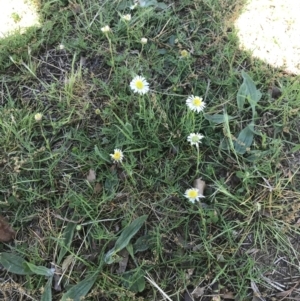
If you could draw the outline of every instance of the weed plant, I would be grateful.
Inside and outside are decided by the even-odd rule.
[[[290,289],[294,284],[292,276],[298,272],[298,217],[299,122],[299,83],[296,79],[251,58],[251,54],[240,51],[232,20],[239,14],[243,1],[139,1],[136,6],[130,1],[45,1],[41,5],[42,28],[29,30],[26,34],[4,39],[0,50],[1,82],[1,105],[0,112],[1,212],[18,232],[14,242],[0,245],[0,262],[3,269],[2,296],[8,300],[19,300],[20,295],[29,300],[191,300],[219,300],[223,299],[252,300],[253,295],[270,298],[277,292],[278,284],[282,291]],[[282,94],[274,100],[267,91],[274,83],[280,87]]]

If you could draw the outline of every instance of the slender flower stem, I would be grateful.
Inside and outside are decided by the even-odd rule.
[[[190,112],[192,113],[192,126],[195,130],[195,113],[194,112]]]
[[[140,63],[142,55],[143,49],[144,49],[144,45],[142,43],[142,48],[140,52],[139,53],[138,57],[139,59],[139,63]]]
[[[108,40],[110,49],[111,56],[111,60],[113,69],[115,69],[115,65],[112,46],[111,40],[106,32],[106,36]]]
[[[40,123],[40,126],[41,132],[46,144],[46,148],[50,151],[51,154],[51,148],[50,144],[49,139],[47,139],[45,134],[44,131],[43,127]]]
[[[199,145],[197,142],[196,146],[197,152],[197,163],[196,172],[196,176],[197,176],[199,172],[200,158],[200,154]]]
[[[144,117],[146,113],[145,102],[143,97],[141,96],[143,95],[139,95],[139,115]]]
[[[132,48],[130,46],[129,28],[129,26],[128,22],[126,22],[127,36],[128,46],[129,48],[128,49]]]

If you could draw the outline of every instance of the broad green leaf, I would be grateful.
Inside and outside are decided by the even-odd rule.
[[[254,81],[252,79],[246,72],[242,71],[242,73],[241,73],[244,80],[243,84],[246,86],[247,96],[251,97],[253,100],[256,99],[256,94],[257,90]]]
[[[175,45],[175,41],[176,37],[175,35],[171,35],[169,39],[169,43],[172,47],[173,46]]]
[[[90,276],[89,276],[74,286],[70,289],[62,296],[61,301],[66,301],[70,300],[75,301],[81,301],[88,293],[94,284],[97,278],[97,274],[96,273]]]
[[[254,82],[251,78],[246,72],[242,71],[243,82],[239,89],[238,93],[237,94],[237,104],[240,111],[244,108],[246,98],[249,102],[251,106],[253,111],[255,106],[262,96],[261,91],[257,90],[256,86]]]
[[[234,117],[228,115],[226,116],[223,114],[213,114],[215,115],[204,114],[204,118],[207,120],[217,124],[224,123],[226,121],[226,117],[229,121],[230,120],[234,119]]]
[[[234,141],[234,145],[235,151],[239,154],[244,154],[251,145],[253,141],[254,133],[254,124],[252,123],[248,125],[240,132],[240,133],[236,141]]]
[[[47,282],[44,288],[44,290],[41,297],[41,301],[52,301],[52,291],[51,289],[53,277],[50,277]]]
[[[261,99],[262,95],[262,93],[258,90],[256,90],[256,95],[253,97],[255,97],[254,99],[251,97],[250,96],[249,102],[251,106],[255,106],[260,99]]]
[[[58,266],[68,251],[72,242],[73,237],[75,229],[76,229],[76,224],[71,222],[69,222],[66,227],[63,234],[63,240],[62,245],[60,249],[59,255],[57,261]]]
[[[95,144],[94,150],[96,155],[100,157],[103,161],[110,162],[111,162],[110,158],[108,154],[104,152],[99,150],[97,146]]]
[[[106,254],[104,259],[105,263],[110,264],[116,261],[116,253],[117,253],[128,245],[131,239],[139,230],[142,226],[143,224],[146,220],[148,216],[144,215],[134,220],[131,224],[124,228],[120,236],[117,240],[113,249],[112,249]]]
[[[242,71],[242,76],[244,79],[244,84],[246,85],[247,89],[247,93],[251,100],[256,102],[257,103],[260,99],[262,95],[261,94],[259,90],[258,91],[254,82],[251,78],[246,72]]]
[[[48,277],[52,277],[54,274],[54,269],[50,269],[43,266],[37,266],[28,262],[25,262],[24,265],[26,267],[33,273],[39,275]]]
[[[151,244],[152,236],[148,234],[141,237],[139,237],[133,245],[134,254],[138,252],[142,252],[148,250],[150,248]]]
[[[126,249],[131,257],[134,258],[133,246],[130,242],[126,247]]]
[[[104,184],[105,189],[111,193],[116,189],[117,189],[118,183],[119,185],[119,180],[117,175],[115,174],[111,174],[110,177],[107,177]]]
[[[146,215],[142,215],[144,216],[139,217],[132,222],[131,224],[124,228],[120,236],[116,241],[114,249],[118,252],[127,246],[132,237],[138,232],[146,220],[148,216]]]
[[[237,104],[238,108],[240,111],[243,110],[245,102],[247,95],[247,85],[246,87],[245,83],[241,83],[243,84],[241,85],[237,94]]]
[[[110,250],[105,254],[104,261],[107,264],[111,264],[115,262],[118,262],[120,258],[121,257],[116,254],[115,248],[114,248]]]
[[[9,253],[4,252],[0,254],[0,264],[2,264],[5,269],[9,272],[20,275],[29,275],[34,274],[29,270],[28,270],[24,264],[27,262],[21,257],[17,255],[10,253]]]
[[[142,292],[145,288],[145,286],[144,271],[140,269],[136,271],[131,271],[127,272],[122,275],[122,280],[123,286],[133,292]]]

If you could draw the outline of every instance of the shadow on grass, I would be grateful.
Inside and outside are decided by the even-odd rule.
[[[59,41],[62,33],[55,29],[63,24],[60,24],[63,14],[68,16],[68,11],[62,12],[60,15],[58,12],[66,7],[69,1],[45,1],[35,0],[31,1],[13,0],[2,8],[2,18],[0,14],[2,24],[0,42],[0,71],[6,71],[7,68],[13,65],[13,63],[10,57],[18,63],[22,60],[27,61],[31,56],[42,52]],[[29,9],[37,11],[32,12],[28,12]]]

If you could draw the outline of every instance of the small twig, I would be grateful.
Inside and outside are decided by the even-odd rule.
[[[165,28],[171,20],[171,17],[166,23],[158,35],[154,37],[154,39],[158,38],[163,32]]]
[[[168,295],[154,282],[155,281],[151,279],[149,274],[148,273],[146,274],[150,277],[144,276],[150,283],[151,284],[161,293],[163,297],[170,301],[172,301]]]
[[[251,281],[251,287],[253,291],[255,297],[259,298],[260,300],[264,301],[266,300],[262,297],[260,292],[255,282],[253,281]]]
[[[285,291],[277,285],[280,285],[275,282],[272,282],[271,280],[264,276],[262,276],[263,279],[272,286],[278,290],[282,292]],[[277,284],[274,284],[275,283]]]
[[[64,218],[57,214],[53,213],[52,214],[53,216],[61,220],[77,224],[81,222],[83,219],[83,218],[77,221],[68,219],[66,218]]]
[[[204,103],[206,101],[208,92],[210,87],[210,79],[208,79],[206,91],[204,97]]]
[[[300,283],[300,279],[292,288],[286,291],[281,292],[275,295],[278,297],[284,296],[283,297],[283,298],[278,301],[280,301],[284,300],[287,297],[292,293],[299,284]]]

